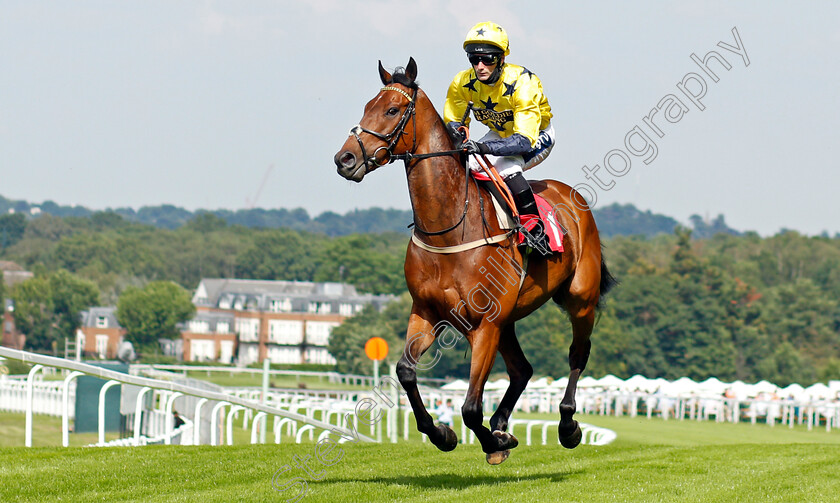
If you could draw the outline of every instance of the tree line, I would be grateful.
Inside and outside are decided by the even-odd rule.
[[[713,375],[721,379],[753,381],[765,379],[781,384],[840,378],[840,237],[808,237],[789,230],[765,239],[754,233],[730,232],[721,217],[694,230],[680,227],[647,235],[613,235],[604,240],[606,261],[620,282],[607,299],[594,332],[592,354],[587,372],[595,376],[610,373],[626,378],[638,373],[651,377],[704,379]],[[113,212],[100,212],[85,216],[56,217],[47,213],[32,219],[19,213],[0,215],[0,226],[6,241],[0,249],[0,260],[12,260],[35,273],[34,279],[5,291],[5,296],[32,303],[18,308],[20,315],[40,313],[43,343],[70,331],[81,305],[117,305],[158,281],[177,285],[185,299],[203,277],[348,282],[362,292],[395,294],[401,297],[382,312],[366,311],[334,330],[330,348],[343,371],[368,371],[359,343],[374,335],[385,337],[392,346],[390,358],[398,357],[405,334],[410,300],[406,294],[402,267],[408,236],[397,232],[328,236],[321,233],[282,228],[254,228],[232,224],[211,213],[201,213],[177,228],[169,229],[133,222]],[[516,325],[520,341],[537,373],[559,377],[569,372],[566,357],[572,333],[563,312],[549,304]],[[431,376],[466,375],[470,354],[464,340],[441,353],[440,361],[426,373]],[[626,217],[652,226],[663,225],[661,216],[630,209],[613,214],[615,221]],[[504,372],[498,361],[494,371]],[[137,340],[154,340],[149,334]]]
[[[783,386],[795,382],[806,384],[840,378],[840,238],[808,237],[789,231],[764,239],[751,232],[741,236],[722,233],[707,239],[693,239],[691,230],[678,227],[673,234],[652,238],[620,236],[605,240],[605,257],[619,284],[606,298],[592,337],[592,351],[586,373],[599,377],[610,373],[625,379],[637,374],[674,380],[685,375],[699,381],[713,376],[723,380],[753,382],[764,379]],[[387,358],[394,363],[401,355],[411,298],[405,295],[380,313],[369,311],[335,329],[329,346],[343,371],[364,372],[370,364],[354,349],[372,336],[384,337],[394,348]],[[567,356],[572,332],[565,314],[551,302],[516,324],[519,342],[537,374],[558,377],[568,374]],[[422,361],[433,368],[418,374],[432,377],[469,376],[469,347],[463,339],[450,349],[432,347]],[[492,371],[499,377],[506,371],[499,357]]]
[[[209,214],[232,226],[263,229],[280,228],[324,234],[331,237],[373,233],[397,233],[409,235],[412,213],[408,210],[374,208],[352,210],[343,215],[328,211],[312,218],[303,208],[289,209],[269,209],[257,208],[234,210],[198,210],[194,212],[172,205],[144,206],[137,210],[130,208],[117,208],[99,212],[80,206],[60,205],[52,201],[37,204],[7,199],[0,195],[0,249],[21,238],[27,215],[34,213],[62,218],[73,217],[90,218],[100,213],[117,215],[128,222],[148,225],[160,228],[173,230],[185,225],[200,215]],[[679,223],[671,217],[637,209],[632,204],[613,204],[592,210],[596,220],[602,223],[600,230],[603,237],[618,235],[640,235],[651,236],[671,233]],[[689,217],[696,237],[709,237],[720,232],[738,235],[740,233],[727,226],[721,214],[711,222],[707,222],[697,214]]]

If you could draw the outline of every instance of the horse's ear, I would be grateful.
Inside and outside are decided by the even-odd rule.
[[[411,56],[405,72],[406,76],[410,79],[411,83],[415,81],[417,74],[417,66],[415,60]]]
[[[392,75],[384,69],[380,59],[379,64],[379,68],[378,66],[381,82],[382,80],[383,85],[387,85],[391,83],[392,81]]]

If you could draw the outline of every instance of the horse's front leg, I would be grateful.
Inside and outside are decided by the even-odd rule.
[[[416,369],[420,358],[435,340],[435,336],[432,324],[426,319],[413,311],[409,320],[405,350],[397,365],[397,374],[401,384],[406,392],[410,404],[414,413],[418,430],[429,437],[430,441],[442,451],[452,451],[457,445],[457,437],[453,430],[447,426],[442,424],[435,425],[433,419],[426,409],[417,387]]]
[[[512,323],[502,329],[499,347],[499,352],[504,360],[510,380],[509,386],[497,409],[490,419],[490,426],[493,431],[507,431],[509,418],[517,402],[533,374],[533,369],[527,360],[516,337],[514,324]]]
[[[482,446],[482,450],[487,454],[487,461],[491,464],[498,464],[504,461],[509,455],[509,450],[518,445],[518,440],[513,436],[505,432],[499,431],[492,432],[483,425],[483,393],[486,382],[494,362],[499,343],[500,330],[496,325],[487,324],[476,331],[470,340],[472,351],[469,386],[465,402],[462,408],[462,416],[465,425],[473,431]]]

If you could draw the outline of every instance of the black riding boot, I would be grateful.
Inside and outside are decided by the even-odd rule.
[[[552,254],[549,243],[548,236],[545,234],[544,225],[540,217],[532,189],[521,172],[504,179],[512,193],[517,209],[521,215],[531,215],[536,216],[537,225],[529,232],[523,232],[526,236],[526,244],[543,256],[547,257]]]

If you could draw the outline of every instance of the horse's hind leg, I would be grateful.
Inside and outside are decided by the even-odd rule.
[[[515,332],[514,324],[512,323],[502,329],[499,346],[499,351],[505,362],[510,381],[508,388],[496,411],[490,419],[490,423],[492,431],[507,431],[508,421],[514,407],[520,397],[533,373],[533,369],[527,360],[518,342]]]
[[[569,354],[569,362],[571,370],[566,391],[560,405],[561,419],[558,428],[560,443],[565,447],[570,449],[574,448],[581,442],[582,434],[578,422],[572,418],[576,410],[575,398],[577,383],[579,378],[586,366],[589,357],[591,345],[590,337],[594,323],[595,303],[591,302],[581,306],[576,306],[574,300],[566,302],[566,308],[569,313],[573,331],[573,338]]]
[[[445,425],[439,424],[435,426],[433,419],[426,409],[423,403],[417,387],[416,368],[420,358],[435,340],[433,327],[428,321],[413,311],[409,320],[407,335],[406,347],[396,369],[399,380],[407,394],[408,399],[415,415],[418,431],[427,435],[433,444],[443,451],[452,451],[457,445],[457,437],[453,430]]]

